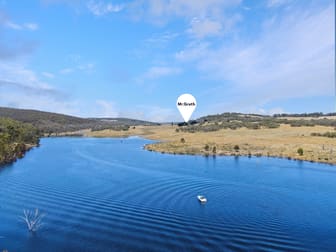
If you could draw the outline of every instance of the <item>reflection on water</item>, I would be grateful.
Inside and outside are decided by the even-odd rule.
[[[139,138],[122,139],[68,138],[47,138],[42,140],[41,147],[30,151],[24,159],[0,170],[0,209],[1,213],[0,232],[0,249],[7,249],[11,251],[232,251],[247,250],[282,251],[333,250],[336,246],[336,230],[333,224],[336,219],[336,200],[334,196],[336,189],[336,174],[334,166],[272,158],[222,157],[211,157],[171,155],[148,152],[142,149],[143,145],[150,142]],[[34,235],[30,234],[19,219],[23,209],[31,209],[36,207],[47,214],[44,220],[44,228]],[[201,205],[195,197],[199,194],[205,195],[209,203]]]

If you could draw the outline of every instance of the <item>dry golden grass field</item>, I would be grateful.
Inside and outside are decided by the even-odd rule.
[[[289,158],[303,160],[336,164],[336,139],[334,138],[311,136],[311,132],[323,133],[329,131],[333,132],[336,130],[332,127],[319,126],[309,127],[292,127],[288,125],[282,125],[278,128],[272,129],[250,129],[242,128],[234,130],[226,129],[210,132],[199,132],[193,133],[177,131],[178,126],[165,125],[160,126],[137,126],[126,131],[115,131],[111,130],[93,131],[86,131],[85,136],[102,137],[114,137],[141,136],[145,138],[159,141],[160,142],[145,146],[146,150],[156,151],[164,153],[187,154],[216,155],[241,155],[264,156],[269,156]],[[297,152],[300,147],[304,150],[302,156]]]

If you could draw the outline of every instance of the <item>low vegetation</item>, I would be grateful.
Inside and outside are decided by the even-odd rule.
[[[212,151],[214,155],[217,151],[217,147],[215,146],[213,146]]]
[[[327,126],[336,127],[336,119],[331,117],[335,114],[310,113],[312,114],[297,114],[290,117],[288,114],[284,114],[271,116],[251,114],[231,113],[222,113],[224,114],[213,115],[202,117],[196,120],[189,122],[188,124],[184,123],[178,123],[179,131],[194,133],[197,132],[208,132],[217,131],[223,129],[230,129],[235,130],[241,128],[254,129],[269,128],[267,129],[279,128],[281,124],[287,124],[293,127],[304,127],[323,126]]]
[[[315,132],[311,133],[311,136],[316,136],[325,137],[332,138],[336,138],[336,130],[335,132],[331,132],[319,133]]]
[[[298,113],[290,114],[283,113],[281,114],[275,114],[272,116],[277,117],[294,117],[292,118],[299,117],[315,117],[315,118],[327,116],[336,116],[336,113],[327,113],[325,114],[321,112],[315,112],[313,113],[304,113],[296,114]]]
[[[301,157],[303,154],[304,153],[302,148],[298,148],[297,152]]]

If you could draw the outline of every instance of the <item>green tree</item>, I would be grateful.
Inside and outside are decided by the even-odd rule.
[[[215,155],[216,151],[216,146],[214,146],[212,150],[212,151]]]
[[[18,157],[22,157],[27,149],[27,144],[39,144],[39,132],[36,128],[29,124],[20,122],[7,118],[0,118],[0,164],[10,162],[14,160]]]
[[[302,156],[304,152],[302,148],[298,148],[297,153],[301,156]]]

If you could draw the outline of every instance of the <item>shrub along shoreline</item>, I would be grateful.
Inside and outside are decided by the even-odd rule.
[[[24,123],[7,118],[0,118],[0,165],[9,164],[24,156],[27,151],[34,147],[39,145],[39,139],[40,135],[39,130],[30,124]]]

